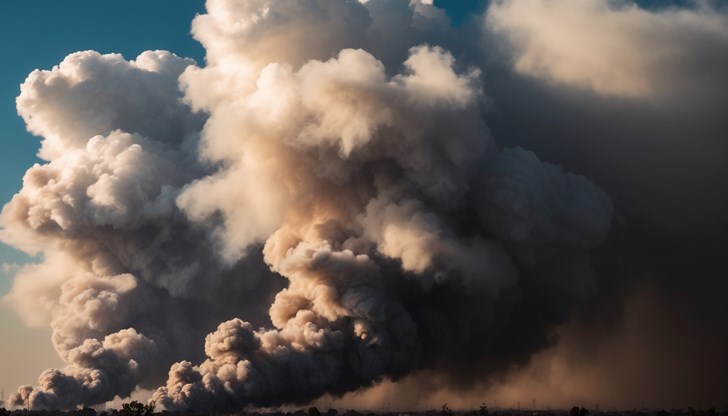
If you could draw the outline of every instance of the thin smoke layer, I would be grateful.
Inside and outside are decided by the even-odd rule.
[[[614,211],[608,194],[582,176],[569,173],[520,147],[498,150],[481,113],[486,99],[481,68],[460,62],[438,42],[452,31],[443,12],[425,1],[208,1],[208,13],[194,18],[193,34],[208,51],[204,68],[165,51],[145,52],[134,61],[93,52],[74,53],[50,71],[34,71],[22,86],[17,106],[30,131],[43,138],[40,155],[46,162],[27,171],[22,189],[2,211],[2,241],[44,257],[42,263],[22,268],[7,299],[30,324],[52,325],[54,346],[68,366],[43,372],[36,387],[22,386],[10,399],[10,405],[42,409],[67,409],[129,396],[133,389],[158,387],[152,399],[167,410],[213,410],[306,402],[328,393],[340,395],[388,378],[396,379],[420,368],[460,369],[463,351],[479,353],[490,373],[524,361],[542,346],[551,325],[564,319],[563,307],[595,290],[587,252],[605,239]],[[402,29],[403,37],[392,40],[393,25]]]

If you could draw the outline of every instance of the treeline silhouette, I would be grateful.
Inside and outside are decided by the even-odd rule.
[[[452,410],[446,403],[439,409],[420,411],[367,411],[347,410],[341,413],[335,409],[329,409],[322,412],[316,407],[310,407],[293,411],[249,411],[216,413],[156,411],[153,403],[145,404],[135,401],[123,404],[119,409],[98,410],[86,407],[76,410],[63,411],[57,410],[30,410],[24,409],[10,410],[0,407],[0,416],[305,416],[591,416],[728,416],[728,408],[719,411],[712,407],[707,409],[695,409],[691,407],[684,409],[653,409],[609,411],[595,410],[591,411],[583,407],[575,406],[568,410],[539,410],[505,409],[491,410],[484,404],[477,409],[465,410]]]

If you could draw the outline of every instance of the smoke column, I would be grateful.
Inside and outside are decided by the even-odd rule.
[[[8,403],[38,409],[67,409],[126,397],[137,388],[157,388],[152,399],[167,410],[219,410],[307,402],[328,393],[336,396],[426,367],[458,379],[483,378],[522,363],[545,344],[550,325],[567,317],[569,304],[595,290],[587,252],[605,238],[614,211],[609,196],[585,177],[567,172],[522,148],[498,149],[482,117],[488,96],[476,55],[459,60],[445,47],[463,34],[451,26],[443,11],[424,1],[209,1],[206,14],[194,18],[192,32],[208,51],[204,67],[164,51],[145,52],[134,60],[89,51],[72,54],[52,70],[31,72],[16,103],[30,131],[42,138],[40,156],[45,162],[27,170],[22,189],[2,210],[2,241],[31,253],[41,253],[42,263],[23,267],[6,299],[30,325],[52,325],[54,347],[67,366],[42,372],[38,386],[21,386]]]

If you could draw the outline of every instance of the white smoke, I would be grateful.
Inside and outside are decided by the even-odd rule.
[[[728,41],[728,11],[717,2],[695,1],[693,7],[665,7],[660,10],[647,10],[628,0],[587,0],[575,2],[566,0],[498,0],[491,3],[486,16],[486,24],[490,30],[504,37],[511,45],[515,69],[520,73],[555,83],[594,91],[600,94],[636,98],[656,97],[663,98],[667,92],[681,96],[687,89],[698,90],[709,86],[721,77],[723,65],[726,61],[725,46]]]
[[[68,365],[62,372],[50,371],[41,376],[41,389],[25,390],[33,407],[68,408],[80,403],[98,403],[113,399],[117,395],[126,396],[142,383],[156,384],[174,359],[202,353],[192,338],[205,334],[215,320],[186,311],[201,299],[208,299],[224,285],[227,296],[240,299],[241,292],[255,285],[264,273],[260,268],[249,269],[250,275],[240,275],[243,265],[222,265],[216,262],[202,231],[191,228],[174,203],[183,185],[204,173],[206,168],[196,160],[197,139],[205,117],[191,113],[182,102],[175,78],[191,63],[166,52],[146,52],[130,63],[119,56],[82,52],[68,56],[61,65],[50,71],[34,71],[22,87],[17,106],[33,132],[43,136],[41,155],[48,163],[32,167],[24,176],[24,187],[2,211],[2,240],[32,253],[43,253],[42,264],[25,266],[16,276],[14,286],[5,299],[30,325],[52,325],[54,348]],[[210,314],[222,313],[229,317],[228,306],[209,304]],[[29,399],[22,394],[11,398],[11,403],[22,405]],[[230,276],[238,277],[231,286]]]
[[[425,1],[208,1],[208,13],[193,20],[193,33],[208,51],[204,68],[165,52],[146,52],[134,61],[93,52],[74,53],[51,71],[34,71],[22,87],[17,107],[32,132],[42,137],[41,156],[47,162],[29,169],[23,188],[2,211],[2,241],[44,256],[43,263],[21,269],[7,299],[31,323],[52,325],[54,346],[68,367],[42,373],[39,387],[22,386],[9,402],[34,408],[71,408],[127,396],[136,388],[157,386],[171,365],[166,383],[153,396],[163,408],[208,410],[309,401],[326,393],[340,394],[427,366],[461,342],[474,345],[509,321],[509,304],[518,288],[518,268],[534,266],[561,253],[585,253],[603,240],[611,222],[612,204],[604,192],[583,177],[566,173],[523,149],[498,150],[482,117],[483,89],[480,68],[464,66],[435,42],[451,29],[443,12]],[[402,39],[391,39],[386,9],[399,12],[394,23],[405,23]]]

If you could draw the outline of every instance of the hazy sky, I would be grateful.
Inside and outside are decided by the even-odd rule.
[[[315,0],[265,1],[45,1],[5,1],[0,16],[0,139],[0,200],[4,205],[2,238],[19,248],[43,253],[33,258],[0,242],[0,382],[6,398],[24,384],[12,400],[30,398],[35,408],[67,408],[145,389],[166,409],[233,409],[247,404],[272,405],[318,400],[340,406],[467,407],[486,401],[504,406],[534,399],[543,406],[601,403],[603,407],[724,405],[728,381],[728,284],[726,280],[728,151],[728,6],[719,1],[542,0],[446,1],[403,0],[355,2]]]

